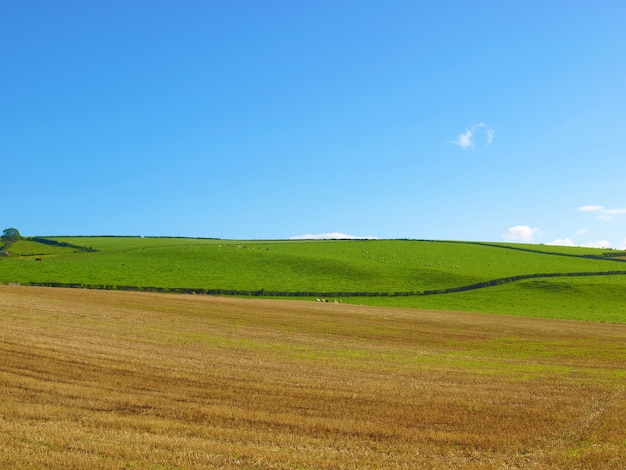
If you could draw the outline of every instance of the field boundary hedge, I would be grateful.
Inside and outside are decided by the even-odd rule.
[[[49,282],[31,282],[22,285],[45,287],[93,289],[98,290],[114,290],[148,292],[210,295],[273,297],[310,297],[314,298],[325,297],[401,297],[449,294],[486,288],[519,281],[531,279],[567,277],[580,277],[618,275],[626,275],[626,270],[619,271],[583,272],[526,274],[499,278],[466,285],[447,288],[421,291],[389,292],[345,292],[300,291],[252,290],[221,289],[187,288],[136,286]]]
[[[524,247],[510,246],[496,243],[480,242],[464,242],[450,242],[453,243],[458,243],[471,244],[519,251],[528,252],[536,254],[540,254],[549,255],[569,257],[600,260],[618,262],[626,262],[626,259],[618,258],[626,254],[622,249],[614,252],[605,252],[601,255],[587,254],[565,253],[553,251],[545,251]]]
[[[98,251],[91,247],[87,247],[68,243],[69,242],[62,242],[55,240],[50,239],[36,236],[37,237],[27,237],[23,239],[26,240],[43,244],[51,246],[72,248],[80,251],[93,252]]]

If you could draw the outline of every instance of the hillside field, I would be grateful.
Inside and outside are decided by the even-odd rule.
[[[14,286],[0,286],[0,468],[153,468],[298,469],[535,468],[624,469],[626,463],[626,325],[506,316],[281,300]]]
[[[210,239],[130,237],[53,237],[44,239],[35,237],[16,242],[6,248],[7,256],[0,257],[0,283],[18,283],[24,285],[48,285],[113,289],[205,293],[225,295],[290,298],[308,300],[317,298],[338,299],[343,303],[480,312],[622,323],[626,321],[626,266],[625,253],[610,250],[532,245],[406,240],[242,241]]]

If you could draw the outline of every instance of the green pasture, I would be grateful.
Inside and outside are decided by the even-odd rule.
[[[408,297],[378,297],[363,299],[359,297],[343,298],[342,302],[373,305],[476,312],[534,317],[620,323],[626,323],[626,275],[572,277],[524,280],[491,287],[463,292],[445,294]]]
[[[12,243],[8,249],[13,256],[31,256],[48,255],[71,254],[76,250],[74,248],[62,246],[51,246],[25,239],[14,243]]]
[[[14,243],[6,248],[10,255],[0,258],[0,283],[49,284],[53,283],[113,288],[129,287],[141,289],[156,288],[282,293],[287,295],[308,294],[319,297],[325,293],[340,295],[342,302],[396,306],[485,312],[598,321],[626,322],[626,309],[623,300],[626,289],[626,274],[577,277],[551,277],[521,280],[469,291],[431,295],[415,295],[434,290],[448,289],[522,275],[583,273],[587,274],[626,270],[626,263],[618,259],[621,253],[597,249],[535,245],[498,244],[408,240],[248,241],[179,238],[103,237],[56,237],[48,239],[67,246],[50,245],[25,239]]]

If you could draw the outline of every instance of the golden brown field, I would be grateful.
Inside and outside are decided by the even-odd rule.
[[[350,469],[385,468],[547,468],[624,469],[626,465],[626,325],[556,321],[503,316],[392,309],[296,301],[250,300],[212,297],[0,286],[0,468],[229,468]]]

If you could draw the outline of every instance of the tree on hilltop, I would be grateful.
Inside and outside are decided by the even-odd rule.
[[[0,237],[3,242],[8,243],[17,241],[21,239],[22,238],[19,232],[16,228],[8,228],[3,231],[3,235]]]

